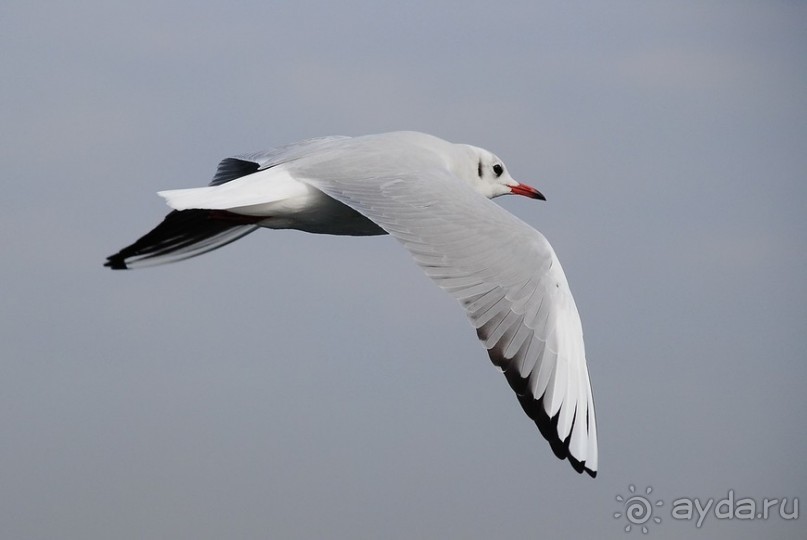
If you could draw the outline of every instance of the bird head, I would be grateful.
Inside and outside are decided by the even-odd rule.
[[[456,175],[470,182],[477,191],[489,198],[510,194],[520,195],[535,199],[546,200],[544,196],[536,189],[525,184],[520,183],[512,178],[502,160],[492,153],[484,149],[470,145],[458,144],[459,150],[458,154],[459,158],[454,164],[453,171]]]

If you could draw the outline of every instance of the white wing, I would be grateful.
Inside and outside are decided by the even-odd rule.
[[[307,171],[301,168],[299,178],[358,211],[379,225],[403,244],[434,281],[460,301],[493,363],[501,368],[525,411],[536,423],[558,457],[568,458],[575,469],[595,477],[598,465],[595,413],[585,356],[580,319],[565,276],[555,253],[543,235],[502,208],[474,191],[468,184],[443,170],[419,174],[408,172],[378,176],[361,174],[358,169],[351,168],[353,174],[332,174],[337,168],[323,166]]]

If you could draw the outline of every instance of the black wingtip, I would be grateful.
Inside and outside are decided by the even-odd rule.
[[[570,454],[567,457],[567,458],[573,469],[580,474],[586,473],[592,478],[597,478],[597,470],[592,470],[586,467],[585,462],[582,462],[576,459]]]
[[[103,266],[109,268],[113,270],[125,270],[129,269],[125,262],[124,258],[113,255],[113,256],[108,257],[106,261]]]
[[[585,461],[579,461],[569,451],[571,435],[564,440],[560,439],[557,434],[557,426],[559,418],[559,413],[550,418],[544,410],[543,403],[543,398],[536,400],[525,394],[518,392],[517,397],[523,409],[534,422],[542,435],[547,441],[555,456],[562,460],[567,460],[575,471],[581,474],[585,472],[592,478],[596,478],[597,472],[586,467]],[[526,380],[519,377],[517,381],[507,377],[513,389],[517,391],[522,390]]]
[[[175,210],[168,214],[161,223],[134,243],[107,258],[104,266],[113,270],[125,270],[142,266],[172,262],[195,256],[223,246],[257,229],[256,218],[232,214],[228,212],[198,209],[182,210]]]

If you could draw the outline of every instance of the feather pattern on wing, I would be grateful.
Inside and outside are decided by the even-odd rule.
[[[332,168],[326,160],[311,171],[303,167],[297,172],[303,180],[368,217],[401,242],[431,279],[460,301],[491,359],[504,373],[525,411],[536,423],[558,457],[568,458],[575,469],[595,477],[598,463],[594,407],[585,356],[580,319],[565,276],[553,249],[540,233],[499,206],[472,190],[465,182],[439,168],[383,175],[374,170],[363,175],[360,168],[342,164]],[[351,174],[332,175],[328,170],[355,171]]]

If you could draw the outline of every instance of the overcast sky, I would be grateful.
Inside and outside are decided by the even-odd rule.
[[[650,523],[649,538],[803,538],[805,519],[705,520],[702,527],[670,517],[674,498],[700,498],[807,498],[807,397],[807,245],[807,6],[801,2],[343,2],[38,2],[5,0],[0,10],[0,151],[4,194],[0,201],[0,344],[0,536],[10,539],[427,538],[626,538],[643,536],[637,526],[625,534],[624,506],[614,497],[651,487],[661,524]],[[221,158],[319,135],[355,135],[411,128],[490,149],[504,159],[514,177],[543,191],[547,203],[507,197],[500,204],[547,235],[564,265],[582,318],[598,416],[601,474],[593,480],[556,459],[484,352],[456,302],[436,288],[393,239],[316,236],[293,231],[263,231],[201,258],[143,271],[110,272],[102,260],[154,226],[166,211],[157,190],[204,185]]]

